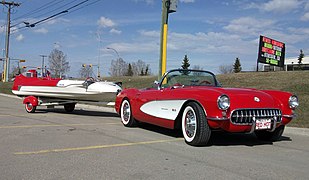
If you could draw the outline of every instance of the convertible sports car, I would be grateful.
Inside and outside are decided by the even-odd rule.
[[[243,88],[222,88],[213,73],[207,71],[195,70],[184,70],[179,69],[166,72],[160,82],[155,82],[157,87],[138,90],[139,89],[125,89],[116,96],[115,109],[120,115],[122,123],[127,127],[135,126],[137,122],[144,122],[171,129],[181,129],[186,143],[195,146],[199,146],[207,144],[213,130],[221,130],[229,132],[234,132],[255,133],[258,139],[276,141],[281,137],[285,127],[295,116],[295,108],[299,105],[297,96],[287,92],[271,90],[262,90]]]

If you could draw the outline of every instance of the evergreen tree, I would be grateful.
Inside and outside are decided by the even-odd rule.
[[[133,72],[131,64],[129,63],[128,67],[127,76],[133,76],[134,73]]]
[[[185,55],[183,60],[182,64],[181,68],[182,66],[182,69],[186,69],[185,70],[189,68],[190,66],[189,60],[187,56],[188,55]]]
[[[233,69],[234,73],[238,73],[241,72],[242,68],[241,66],[240,59],[237,57],[235,60],[235,62],[233,66]]]
[[[142,76],[146,75],[144,73],[143,67],[140,74]]]
[[[148,63],[145,70],[145,75],[144,73],[145,76],[149,75],[149,65]]]
[[[303,58],[305,57],[302,49],[301,48],[300,53],[298,57],[298,69],[301,70],[301,66]]]

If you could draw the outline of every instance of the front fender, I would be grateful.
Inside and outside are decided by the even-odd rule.
[[[38,106],[38,98],[37,98],[33,96],[28,96],[24,98],[23,103],[23,104],[27,104],[30,103],[34,106]]]

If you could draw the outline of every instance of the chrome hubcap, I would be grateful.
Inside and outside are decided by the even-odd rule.
[[[123,106],[122,115],[123,113],[123,120],[127,122],[128,120],[129,122],[130,116],[130,107],[128,103],[126,101]]]
[[[188,137],[192,138],[195,134],[196,128],[196,118],[194,112],[191,110],[190,110],[186,113],[185,120],[185,131]]]
[[[28,103],[27,105],[27,109],[30,111],[33,107],[31,103]]]

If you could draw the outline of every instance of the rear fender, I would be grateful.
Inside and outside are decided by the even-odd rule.
[[[23,104],[27,104],[30,103],[34,106],[38,106],[38,98],[37,98],[33,96],[28,96],[24,98],[23,103]]]

